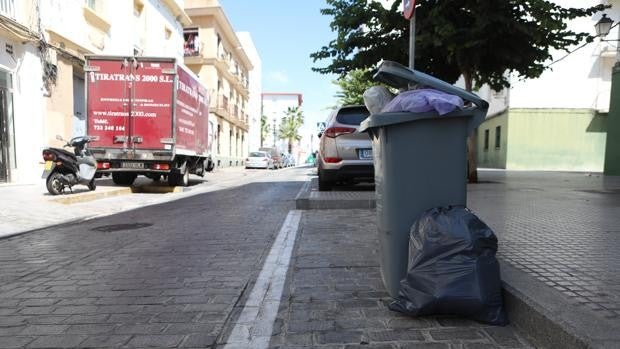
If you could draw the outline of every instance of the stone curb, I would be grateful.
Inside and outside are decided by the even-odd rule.
[[[348,192],[314,192],[313,189],[317,187],[318,179],[314,178],[306,182],[304,186],[295,199],[296,203],[296,208],[300,210],[327,209],[372,209],[376,207],[376,203],[373,192],[360,192],[355,195],[347,194]],[[342,198],[347,195],[350,197]]]
[[[500,259],[501,272],[503,281],[504,301],[510,320],[524,337],[540,348],[620,348],[620,335],[617,323],[609,319],[599,317],[573,303],[561,293],[508,264]]]

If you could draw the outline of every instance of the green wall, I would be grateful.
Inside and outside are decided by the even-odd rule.
[[[606,115],[597,115],[594,110],[582,109],[510,109],[509,114],[508,150],[506,168],[518,170],[550,170],[573,171],[593,171],[598,172],[603,170],[606,133]]]
[[[506,136],[508,133],[508,115],[506,111],[505,113],[489,118],[478,128],[477,149],[478,147],[478,167],[483,168],[506,168],[506,151],[507,147]],[[496,147],[496,132],[498,125],[500,128],[500,143],[499,147]],[[489,136],[488,147],[485,147],[485,131],[488,131]]]

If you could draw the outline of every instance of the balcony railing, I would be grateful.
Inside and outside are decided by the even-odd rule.
[[[201,50],[202,46],[200,42],[201,41],[195,41],[191,44],[187,42],[184,43],[184,56],[187,57],[196,56],[200,56],[201,54]]]
[[[0,0],[0,14],[4,16],[8,17],[12,19],[15,19],[15,1],[13,0]]]

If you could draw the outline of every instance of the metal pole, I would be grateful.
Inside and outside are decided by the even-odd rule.
[[[273,146],[275,149],[276,145],[276,120],[274,117],[273,122]]]
[[[413,70],[414,69],[415,51],[415,34],[416,22],[416,18],[415,11],[410,21],[410,33],[409,54],[409,68]]]

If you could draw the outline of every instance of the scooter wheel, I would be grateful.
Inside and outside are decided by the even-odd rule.
[[[48,178],[46,184],[48,191],[51,195],[57,195],[62,194],[62,193],[64,189],[64,185],[62,181],[62,175],[57,172],[53,172]]]
[[[95,178],[93,178],[88,184],[88,188],[90,191],[94,191],[96,189],[96,185]]]

